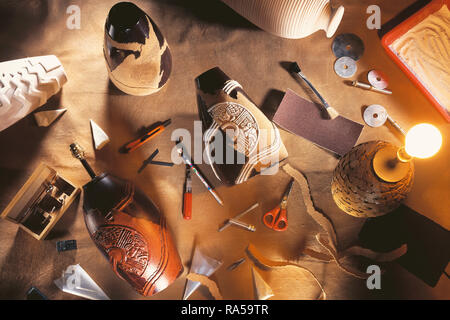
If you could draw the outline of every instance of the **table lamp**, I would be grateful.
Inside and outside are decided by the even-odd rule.
[[[407,133],[404,146],[398,147],[384,141],[372,141],[358,145],[341,158],[334,172],[331,189],[334,200],[340,209],[349,214],[358,217],[374,217],[383,215],[396,209],[406,197],[412,187],[414,176],[414,169],[413,158],[425,159],[433,156],[438,152],[442,144],[442,136],[438,129],[430,124],[423,123],[413,127]]]

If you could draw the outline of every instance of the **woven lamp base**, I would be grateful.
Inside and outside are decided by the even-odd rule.
[[[379,177],[373,167],[374,159],[378,152],[383,153],[388,149],[398,150],[398,148],[388,142],[380,141],[373,141],[361,144],[355,147],[340,160],[334,172],[331,188],[334,200],[340,209],[349,214],[356,217],[367,218],[380,216],[390,212],[397,208],[406,197],[412,187],[414,176],[414,167],[413,162],[404,163],[399,166],[403,173],[403,178],[399,177],[399,181],[388,182]],[[409,166],[405,171],[405,165]]]

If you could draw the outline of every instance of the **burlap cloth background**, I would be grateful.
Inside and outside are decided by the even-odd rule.
[[[297,186],[293,190],[289,204],[289,230],[283,233],[272,232],[261,224],[261,215],[277,204],[289,178],[283,171],[273,176],[257,177],[244,184],[231,188],[219,187],[218,191],[225,201],[225,206],[221,208],[194,177],[193,220],[184,221],[181,214],[181,199],[184,176],[184,165],[168,168],[149,165],[143,173],[137,175],[137,169],[156,147],[160,149],[158,160],[169,161],[173,144],[170,140],[171,130],[181,127],[191,129],[193,120],[198,120],[193,78],[210,68],[218,65],[230,76],[240,82],[255,102],[264,108],[273,108],[284,90],[291,88],[304,97],[309,97],[279,64],[283,61],[298,61],[308,77],[326,98],[342,115],[362,123],[361,107],[376,103],[384,105],[392,116],[406,129],[419,122],[428,122],[439,126],[444,136],[444,144],[440,153],[431,159],[416,161],[416,181],[407,204],[449,230],[449,127],[431,105],[382,50],[376,31],[366,29],[366,8],[373,3],[381,6],[383,24],[411,4],[413,0],[385,1],[335,1],[345,5],[346,12],[338,33],[355,32],[365,41],[366,53],[358,63],[358,76],[363,81],[367,70],[378,68],[389,74],[393,96],[386,96],[346,86],[333,70],[334,57],[331,51],[331,42],[322,31],[302,40],[288,40],[275,37],[258,29],[216,0],[189,1],[175,0],[134,1],[148,12],[162,30],[172,49],[174,68],[168,84],[161,92],[147,97],[134,97],[122,94],[109,83],[102,51],[103,27],[108,10],[116,1],[91,1],[41,0],[21,1],[3,0],[0,4],[0,61],[55,53],[62,61],[69,79],[61,94],[50,101],[48,107],[63,106],[69,110],[59,121],[48,128],[38,128],[30,116],[0,134],[0,209],[4,208],[39,163],[43,161],[80,186],[88,181],[88,177],[77,160],[71,157],[68,146],[75,140],[85,147],[89,161],[98,172],[107,171],[132,180],[148,194],[166,215],[187,273],[194,244],[201,246],[205,252],[223,260],[226,266],[243,256],[245,247],[251,242],[271,259],[297,260],[302,249],[320,229],[307,214]],[[52,283],[69,264],[79,263],[112,299],[140,299],[140,295],[116,277],[106,261],[93,245],[84,226],[81,199],[71,207],[46,241],[37,241],[9,222],[0,221],[0,298],[22,299],[29,286],[35,285],[51,299],[78,299],[61,291]],[[330,192],[331,174],[338,161],[334,156],[303,139],[282,131],[282,137],[290,155],[291,166],[304,170],[312,187],[315,203],[333,219],[341,249],[355,241],[363,220],[351,217],[341,212],[333,202]],[[395,264],[388,275],[383,276],[383,290],[376,292],[367,290],[365,282],[346,275],[332,263],[321,263],[306,259],[302,263],[313,271],[323,284],[329,298],[373,298],[377,297],[430,298],[448,298],[449,282],[444,276],[433,290]],[[250,266],[248,262],[231,273],[223,266],[214,276],[225,299],[253,299]],[[131,155],[118,154],[118,148],[133,137],[139,128],[172,117],[173,123],[167,131]],[[318,289],[301,283],[287,282],[275,274],[265,274],[266,280],[275,279],[277,298],[314,297]],[[261,207],[244,219],[256,225],[256,234],[231,228],[221,233],[215,232],[221,222],[257,202]],[[112,142],[99,152],[94,152],[88,119],[94,119],[110,136]],[[395,134],[386,127],[375,129],[365,127],[359,142],[379,139],[400,143]],[[71,3],[81,6],[81,30],[66,29],[66,9]],[[154,299],[180,299],[186,279],[182,277]],[[77,239],[79,250],[57,254],[54,244],[60,239]],[[191,297],[201,299],[208,297],[200,289]]]

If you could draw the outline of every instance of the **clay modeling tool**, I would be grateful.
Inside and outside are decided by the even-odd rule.
[[[385,89],[387,88],[389,83],[387,75],[383,72],[378,70],[370,70],[368,74],[368,80],[370,84],[374,87],[378,89]]]
[[[312,84],[301,71],[299,65],[295,62],[291,64],[290,70],[291,72],[298,75],[300,77],[305,81],[322,103],[331,119],[335,119],[339,114],[334,108],[330,106],[315,88]]]
[[[246,257],[242,258],[233,263],[229,266],[227,268],[228,271],[232,271],[234,270],[246,261]]]
[[[349,78],[353,76],[354,76],[357,71],[357,66],[355,60],[349,57],[342,57],[337,60],[336,61],[334,65],[334,69],[337,75],[343,78]]]
[[[207,181],[206,179],[196,166],[194,165],[188,155],[186,155],[183,151],[184,147],[180,147],[181,143],[177,142],[177,150],[179,154],[183,160],[185,164],[189,166],[191,170],[195,173],[200,180],[207,189],[213,196],[217,202],[221,205],[223,205],[223,201],[221,199],[215,191],[210,185]]]
[[[360,59],[365,51],[365,47],[363,42],[357,35],[349,33],[337,35],[332,44],[332,50],[334,54],[338,59],[344,57],[348,57],[356,61]]]
[[[91,129],[94,143],[95,149],[98,150],[102,149],[110,140],[108,136],[98,124],[97,124],[92,120],[90,120]]]
[[[387,89],[379,89],[368,84],[357,81],[347,82],[352,86],[368,90],[385,94],[389,95],[393,94],[391,93],[393,92]]]
[[[249,208],[235,216],[233,219],[236,220],[240,219],[242,217],[259,206],[259,203],[256,203]],[[218,231],[219,232],[223,231],[224,230],[230,226],[230,220],[227,220],[224,225],[219,228]]]
[[[346,118],[341,115],[332,121],[323,117],[322,112],[315,104],[299,96],[291,90],[287,91],[273,118],[274,122],[281,127],[318,145],[339,155],[344,155],[353,148],[359,137],[364,127],[363,125]]]
[[[163,131],[167,126],[171,124],[171,119],[169,119],[163,122],[158,122],[151,126],[151,129],[149,130],[143,135],[139,138],[130,142],[123,147],[122,150],[124,153],[128,153],[134,151],[143,145],[151,139]]]
[[[276,207],[268,212],[263,216],[263,222],[267,227],[276,231],[284,231],[288,228],[287,211],[287,201],[293,185],[295,179],[291,179],[284,194],[280,205]]]
[[[159,161],[155,161],[153,160],[155,156],[159,153],[159,150],[157,148],[150,156],[149,158],[145,160],[140,168],[139,167],[138,173],[140,173],[145,169],[148,164],[152,164],[157,165],[171,167],[175,164],[166,162]]]
[[[191,170],[189,165],[186,165],[186,175],[184,187],[183,200],[183,218],[187,220],[190,220],[192,216],[192,187]]]
[[[255,232],[256,231],[256,227],[253,225],[242,222],[238,220],[230,219],[229,222],[232,225],[234,225],[241,228],[251,232]]]
[[[390,117],[386,110],[383,106],[374,104],[370,106],[365,109],[363,116],[366,124],[372,127],[379,127],[385,124],[386,121],[389,121],[402,135],[406,136],[406,133],[394,119]]]
[[[202,275],[209,277],[215,272],[216,272],[223,263],[222,261],[217,260],[205,255],[196,247],[195,250],[191,265],[190,272],[191,273]],[[192,293],[200,286],[201,282],[193,281],[188,279],[186,283],[185,292],[184,290],[183,300],[187,300]]]

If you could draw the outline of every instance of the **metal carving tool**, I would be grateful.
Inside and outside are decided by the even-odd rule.
[[[237,220],[245,215],[254,209],[259,206],[259,203],[255,203],[255,204],[251,206],[251,207],[240,213],[233,218],[235,220]],[[223,231],[231,225],[230,220],[227,220],[224,225],[219,228],[218,231],[219,232]]]
[[[246,261],[246,257],[242,258],[233,263],[227,267],[228,272],[229,271],[232,271],[238,267]]]
[[[229,221],[231,225],[236,225],[234,226],[240,227],[246,230],[251,232],[255,232],[256,231],[256,227],[253,225],[242,222],[237,220],[231,219]]]
[[[301,71],[301,70],[297,62],[293,62],[290,68],[291,72],[298,75],[299,76],[305,81],[315,94],[320,100],[325,108],[328,114],[331,119],[335,119],[339,114],[334,108],[330,106],[315,88],[312,84]]]
[[[140,173],[145,169],[148,164],[152,164],[171,167],[175,164],[166,162],[158,161],[153,161],[154,157],[159,153],[159,150],[157,148],[150,156],[149,158],[145,160],[140,168],[139,167],[138,173]]]
[[[391,93],[393,92],[387,89],[380,89],[375,87],[368,84],[357,81],[352,81],[354,82],[347,82],[351,85],[355,87],[361,88],[363,89],[381,93],[389,95],[393,94]]]
[[[406,133],[396,121],[391,117],[389,115],[384,107],[380,105],[371,105],[365,109],[364,114],[364,120],[369,126],[374,127],[379,127],[385,124],[386,121],[389,121],[402,135],[406,136]]]
[[[186,165],[188,165],[191,169],[197,176],[203,184],[212,195],[215,199],[220,205],[224,205],[222,200],[215,191],[210,185],[207,181],[206,179],[192,162],[189,156],[187,156],[184,152],[185,147],[180,147],[181,143],[181,142],[177,141],[177,150],[180,156]]]

